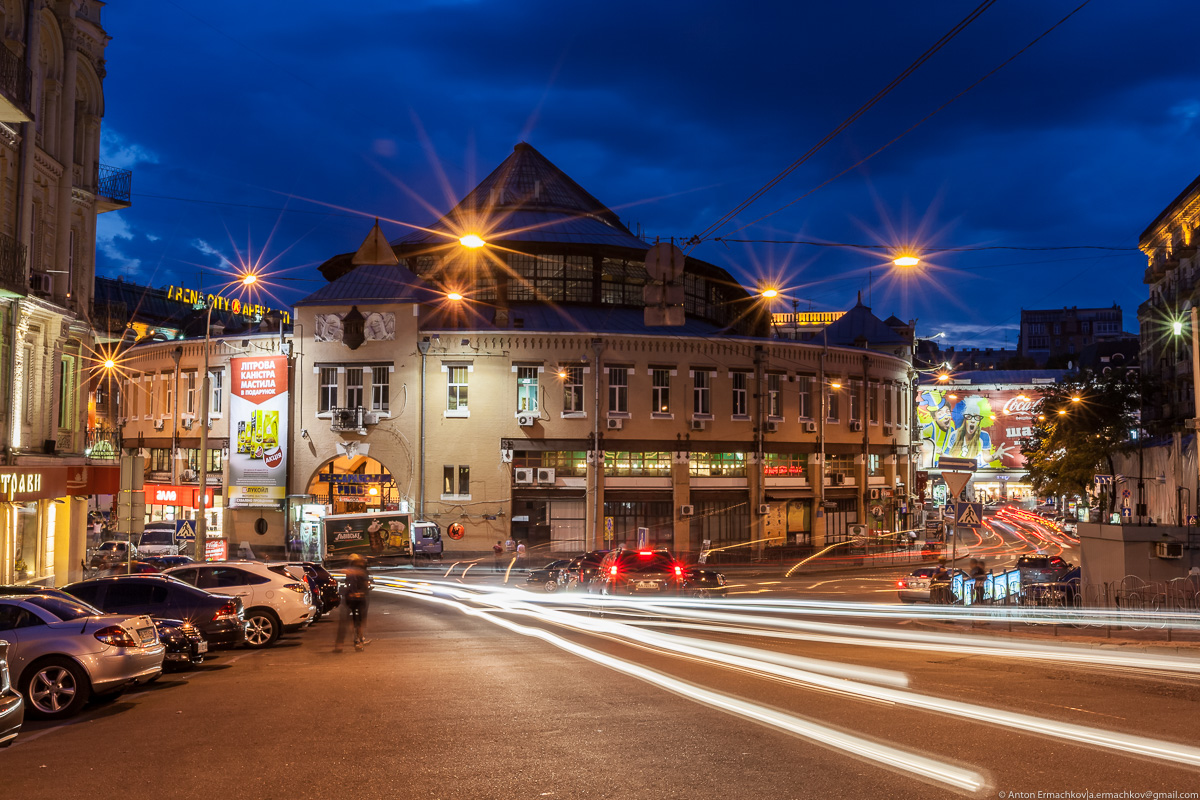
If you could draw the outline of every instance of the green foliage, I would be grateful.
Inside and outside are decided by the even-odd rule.
[[[1029,479],[1038,494],[1044,496],[1073,496],[1086,497],[1093,487],[1095,475],[1114,473],[1113,456],[1132,447],[1130,433],[1138,427],[1141,394],[1135,373],[1114,370],[1105,376],[1085,372],[1072,381],[1040,389],[1041,400],[1031,436],[1022,441],[1022,450],[1028,461]]]

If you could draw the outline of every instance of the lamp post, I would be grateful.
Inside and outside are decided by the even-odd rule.
[[[1197,384],[1198,376],[1200,376],[1200,327],[1200,317],[1197,306],[1193,305],[1190,310],[1192,357],[1193,398],[1194,412],[1193,426],[1200,425],[1200,398],[1200,388]],[[1192,495],[1200,499],[1200,428],[1197,428],[1193,437],[1198,460],[1197,491]]]
[[[198,511],[195,529],[194,557],[197,562],[205,560],[207,533],[207,486],[209,455],[208,441],[211,386],[210,372],[211,318],[215,303],[209,303],[206,315],[203,369],[202,393],[200,409],[201,425],[199,488],[197,507]],[[249,287],[257,282],[258,276],[252,272],[242,276],[239,282],[242,286]]]

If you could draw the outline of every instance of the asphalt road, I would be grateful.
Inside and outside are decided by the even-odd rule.
[[[960,651],[949,645],[918,649],[866,647],[861,642],[815,641],[760,637],[748,620],[736,631],[686,628],[663,615],[575,614],[584,626],[632,621],[643,631],[685,634],[690,642],[736,643],[769,660],[793,656],[832,662],[834,674],[849,678],[854,666],[886,670],[921,701],[909,705],[832,689],[734,664],[735,657],[688,656],[611,632],[574,631],[557,623],[552,607],[522,615],[509,598],[489,617],[472,616],[479,604],[376,591],[366,651],[331,652],[336,623],[327,620],[269,650],[221,655],[194,673],[171,676],[56,727],[32,722],[14,747],[0,752],[0,794],[5,798],[541,798],[915,798],[1048,791],[1197,791],[1200,769],[1147,757],[1020,729],[1039,719],[1073,723],[1085,730],[1149,736],[1171,747],[1193,744],[1200,705],[1200,679],[1173,672],[1094,663],[1114,650],[1086,650],[1072,663],[1055,664]],[[956,790],[933,774],[955,770],[978,779],[978,787]],[[915,641],[922,622],[871,623],[872,630],[907,631]],[[946,700],[973,704],[986,711],[965,717],[948,715]],[[1003,711],[1031,715],[1014,728],[992,724]],[[726,611],[734,602],[710,601],[704,609]],[[905,766],[913,758],[932,759],[934,767]],[[897,749],[888,756],[869,754],[879,744]],[[795,734],[780,730],[779,718],[798,729]],[[774,619],[801,619],[792,610]]]

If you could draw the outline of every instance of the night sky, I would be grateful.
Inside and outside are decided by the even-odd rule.
[[[969,14],[976,1],[809,3],[400,0],[320,4],[121,0],[103,11],[109,35],[102,162],[133,169],[133,206],[99,218],[98,273],[155,285],[215,283],[229,261],[258,260],[275,276],[274,300],[288,305],[324,283],[314,268],[330,256],[357,249],[377,215],[390,239],[439,216],[525,140],[650,239],[697,235],[789,166]],[[778,282],[804,311],[847,309],[860,289],[878,315],[918,319],[918,334],[966,346],[1015,346],[1020,308],[1122,305],[1127,331],[1136,331],[1145,258],[1135,250],[1139,234],[1200,171],[1200,82],[1191,40],[1200,18],[1196,0],[1094,0],[1004,68],[869,161],[813,192],[1002,64],[1078,6],[1081,0],[1000,0],[856,122],[718,233],[725,238],[880,245],[914,242],[929,247],[1107,247],[1127,250],[977,250],[931,254],[918,274],[897,275],[885,251],[779,243],[703,242],[689,252],[728,269],[747,284]],[[811,192],[780,213],[742,228]]]

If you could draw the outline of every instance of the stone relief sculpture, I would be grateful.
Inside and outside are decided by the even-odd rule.
[[[390,341],[395,339],[395,313],[370,312],[366,317],[364,325],[364,338],[368,341]],[[315,315],[314,324],[314,337],[316,342],[342,342],[344,334],[343,316],[335,313]]]

